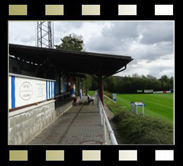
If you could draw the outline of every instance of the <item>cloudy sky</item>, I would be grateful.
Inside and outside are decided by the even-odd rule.
[[[127,65],[127,69],[116,75],[123,76],[127,76],[136,73],[139,75],[145,75],[149,74],[159,79],[162,75],[166,75],[169,77],[174,76],[174,21],[55,21],[54,24],[54,44],[57,45],[61,43],[60,39],[67,35],[74,33],[83,37],[84,43],[84,49],[89,52],[103,53],[107,53],[119,55],[124,55],[131,56],[134,60]],[[11,21],[9,23],[9,43],[36,46],[36,22],[31,21],[27,22]]]

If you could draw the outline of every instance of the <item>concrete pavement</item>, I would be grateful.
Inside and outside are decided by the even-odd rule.
[[[43,145],[75,145],[90,144],[94,144],[99,145],[103,144],[103,127],[101,126],[99,109],[97,105],[97,101],[95,98],[94,106],[91,102],[88,106],[87,99],[87,97],[83,97],[79,102],[81,104],[72,107],[65,113],[61,116],[48,127],[34,139],[28,144],[31,145],[38,145],[36,144]]]

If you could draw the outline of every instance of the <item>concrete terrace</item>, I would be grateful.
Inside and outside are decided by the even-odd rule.
[[[86,95],[81,100],[79,100],[79,105],[74,106],[72,107],[66,112],[56,120],[48,127],[43,131],[28,144],[29,145],[75,145],[90,144],[94,144],[99,145],[103,144],[103,128],[101,125],[99,109],[97,105],[96,95],[94,104],[90,103],[88,106]],[[55,108],[59,110],[59,107]]]

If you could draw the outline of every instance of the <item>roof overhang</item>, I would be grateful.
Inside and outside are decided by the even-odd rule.
[[[81,73],[74,73],[76,72],[70,74],[72,75],[69,76],[73,77],[84,78],[85,79],[86,78],[85,74]]]
[[[61,70],[65,70],[66,71],[76,73],[74,72],[84,73],[88,74],[95,75],[109,76],[114,74],[121,69],[125,67],[126,69],[127,64],[133,60],[130,56],[126,56],[107,54],[88,52],[69,51],[65,50],[61,50],[49,48],[45,48],[29,46],[12,44],[9,44],[9,54],[19,58],[20,59],[26,61],[34,62],[35,63],[44,65],[44,64],[48,63],[53,65]]]

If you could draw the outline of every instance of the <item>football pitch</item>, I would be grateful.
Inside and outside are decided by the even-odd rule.
[[[144,106],[145,113],[144,111],[145,115],[146,115],[159,118],[169,122],[173,124],[174,114],[173,98],[174,98],[172,93],[167,93],[163,94],[117,94],[117,99],[116,103],[122,108],[127,109],[130,111],[130,104],[132,101],[135,102],[139,102],[141,101],[145,103],[145,108]]]

